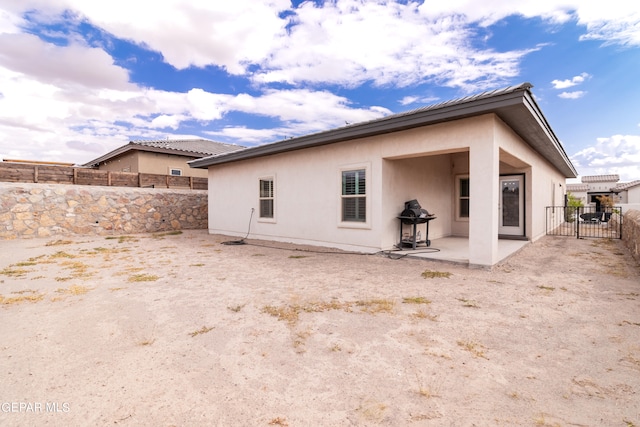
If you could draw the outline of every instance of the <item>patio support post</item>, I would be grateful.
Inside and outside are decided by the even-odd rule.
[[[470,202],[469,227],[469,265],[490,266],[499,260],[498,245],[499,205],[499,148],[497,142],[491,139],[479,140],[471,145],[469,154]]]

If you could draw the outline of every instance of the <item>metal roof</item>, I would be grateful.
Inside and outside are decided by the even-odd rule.
[[[209,156],[189,162],[191,167],[204,168],[215,165],[282,153],[286,152],[405,130],[418,127],[480,115],[494,113],[510,127],[535,150],[549,161],[568,178],[576,177],[577,173],[567,154],[530,93],[531,83],[523,83],[518,85],[480,93],[475,95],[436,104],[366,122],[355,124],[313,134],[253,147],[240,151]]]
[[[222,143],[204,139],[177,139],[171,140],[168,139],[164,140],[134,140],[110,152],[83,165],[88,167],[99,164],[121,155],[129,151],[134,150],[154,152],[181,155],[196,158],[232,152],[245,149],[246,148],[238,145]]]

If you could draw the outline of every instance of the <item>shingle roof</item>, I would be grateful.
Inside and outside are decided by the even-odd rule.
[[[619,175],[615,174],[610,174],[612,175],[602,175],[588,176],[584,176],[581,178],[581,182],[585,183],[598,182],[615,182],[619,181]]]
[[[610,190],[614,191],[623,191],[633,187],[640,186],[640,180],[636,180],[626,183],[621,183],[617,185]]]

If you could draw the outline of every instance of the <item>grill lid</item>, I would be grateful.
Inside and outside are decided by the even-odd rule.
[[[421,208],[419,202],[415,199],[409,201],[405,202],[405,208],[402,212],[400,216],[405,217],[422,218],[426,218],[436,216],[431,214],[426,210]]]

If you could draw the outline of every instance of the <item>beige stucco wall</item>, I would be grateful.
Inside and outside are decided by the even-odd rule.
[[[119,171],[165,175],[169,174],[171,168],[182,170],[182,176],[207,178],[207,170],[203,169],[195,169],[190,167],[187,162],[196,159],[193,157],[189,157],[163,153],[158,153],[135,150],[132,150],[107,162],[106,164],[101,164],[99,168],[102,170]]]
[[[627,192],[627,198],[626,203],[631,203],[635,204],[640,203],[640,186],[634,186],[636,187],[629,188]]]
[[[526,177],[527,196],[527,235],[533,239],[544,232],[544,207],[550,203],[553,182],[564,182],[564,178],[494,115],[486,115],[414,129],[211,167],[209,174],[210,203],[209,210],[209,232],[243,236],[248,232],[251,209],[255,209],[251,227],[251,237],[371,251],[390,249],[399,241],[399,225],[396,216],[403,210],[405,201],[415,198],[428,210],[438,216],[430,225],[430,239],[452,235],[468,235],[479,264],[492,264],[497,255],[498,181],[500,173],[524,173]],[[366,223],[341,224],[340,219],[340,197],[341,169],[367,169],[367,187],[368,217]],[[455,177],[471,173],[471,221],[455,221]],[[275,177],[275,217],[274,221],[258,219],[258,180],[267,177]],[[562,187],[555,196],[560,200]]]
[[[120,156],[119,156],[99,165],[99,170],[105,170],[117,172],[128,172],[139,173],[138,164],[138,151],[130,151]]]
[[[431,223],[430,238],[436,238],[451,234],[453,178],[451,162],[452,154],[468,150],[469,145],[481,138],[491,138],[493,121],[489,116],[384,135],[213,167],[209,171],[209,190],[216,203],[210,205],[209,216],[210,232],[246,235],[251,208],[257,209],[251,227],[251,236],[256,237],[315,244],[328,244],[347,249],[372,250],[389,249],[398,241],[399,225],[396,216],[403,210],[405,200],[417,198],[424,207],[439,217]],[[340,197],[341,169],[367,168],[369,214],[367,224],[340,224]],[[258,179],[275,176],[276,217],[274,222],[257,220],[258,196]]]
[[[162,153],[146,152],[141,151],[138,155],[140,172],[145,173],[169,175],[170,171],[170,168],[179,169],[182,171],[182,176],[207,178],[207,171],[202,169],[195,169],[190,167],[187,162],[195,159],[195,157],[188,157]]]
[[[526,235],[533,242],[545,234],[545,215],[544,210],[546,206],[562,206],[564,202],[565,186],[566,177],[554,168],[548,161],[526,144],[506,125],[496,117],[496,138],[503,152],[500,157],[513,163],[513,167],[501,169],[501,173],[521,172],[525,174],[526,197],[525,202],[526,206],[525,211]]]

